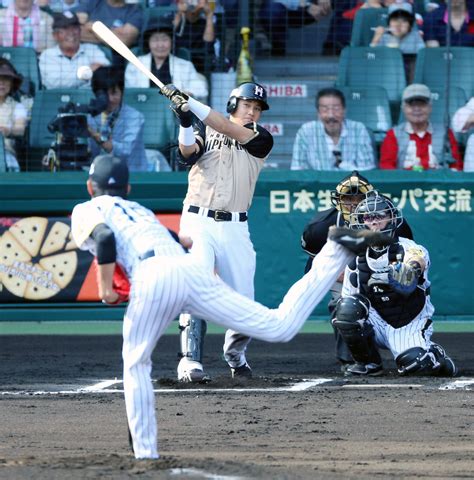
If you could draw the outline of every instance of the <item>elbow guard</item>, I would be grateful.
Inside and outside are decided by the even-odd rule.
[[[99,265],[113,263],[116,261],[116,246],[115,237],[113,232],[106,224],[102,223],[102,224],[97,225],[93,231],[91,236],[95,242],[96,246],[96,251],[97,261]]]

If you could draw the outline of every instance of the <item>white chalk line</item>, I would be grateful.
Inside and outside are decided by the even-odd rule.
[[[304,379],[299,382],[283,387],[255,388],[190,388],[186,389],[180,388],[162,388],[154,389],[155,393],[163,394],[188,393],[194,394],[199,393],[216,393],[220,392],[231,393],[266,393],[289,392],[303,392],[319,385],[324,385],[331,388],[358,389],[416,389],[427,387],[427,385],[419,384],[388,383],[380,384],[351,384],[353,383],[340,384],[341,379],[337,378],[319,378],[315,379]],[[0,391],[0,395],[5,396],[29,396],[52,395],[103,394],[109,394],[124,393],[123,388],[109,388],[115,385],[122,384],[122,379],[104,380],[92,385],[71,390],[50,391],[46,390],[27,391],[29,390]],[[469,378],[452,381],[441,385],[437,390],[472,390],[471,386],[474,386],[474,378]],[[338,382],[332,386],[331,382]]]
[[[446,384],[440,387],[440,390],[453,390],[457,389],[472,390],[472,388],[467,388],[469,387],[473,385],[474,385],[474,379],[466,379],[464,380],[456,380],[452,382]]]

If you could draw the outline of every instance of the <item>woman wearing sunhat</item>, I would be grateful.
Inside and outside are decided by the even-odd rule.
[[[203,99],[207,97],[208,93],[207,83],[204,77],[197,72],[192,62],[186,60],[176,56],[171,53],[173,44],[173,33],[172,24],[164,19],[156,19],[150,23],[144,34],[144,50],[149,52],[139,58],[142,62],[147,67],[165,84],[172,83],[179,89],[195,97]],[[131,88],[140,88],[157,87],[153,83],[131,64],[126,67],[125,80],[125,86]]]
[[[22,82],[22,78],[8,60],[1,58],[0,61],[0,133],[3,135],[6,154],[6,163],[7,171],[19,171],[20,169],[16,158],[15,145],[15,137],[20,137],[24,135],[28,116],[27,111],[24,105],[14,99],[13,96],[18,90]]]

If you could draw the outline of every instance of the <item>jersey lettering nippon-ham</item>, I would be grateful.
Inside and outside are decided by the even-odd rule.
[[[241,143],[220,133],[208,126],[204,129],[195,132],[199,142],[202,138],[204,147],[202,155],[190,170],[188,192],[184,201],[185,205],[194,205],[215,210],[223,210],[233,212],[246,212],[251,204],[258,176],[273,146],[273,137],[266,129],[254,123],[250,123],[244,126],[255,131],[247,142]]]
[[[117,261],[123,268],[129,278],[133,277],[133,272],[139,260],[140,256],[153,249],[156,255],[172,256],[185,255],[180,244],[176,242],[166,228],[158,222],[153,212],[137,203],[115,196],[103,195],[78,205],[72,211],[72,235],[81,250],[88,250],[95,256],[95,242],[90,236],[95,227],[102,223],[107,224],[114,234],[116,243],[117,255]]]

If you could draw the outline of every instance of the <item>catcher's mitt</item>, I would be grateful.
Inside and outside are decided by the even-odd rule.
[[[407,296],[411,294],[415,289],[418,283],[419,271],[414,265],[398,262],[390,265],[383,270],[374,272],[371,276],[368,282],[368,286],[381,285],[389,286],[394,291],[402,295]]]

